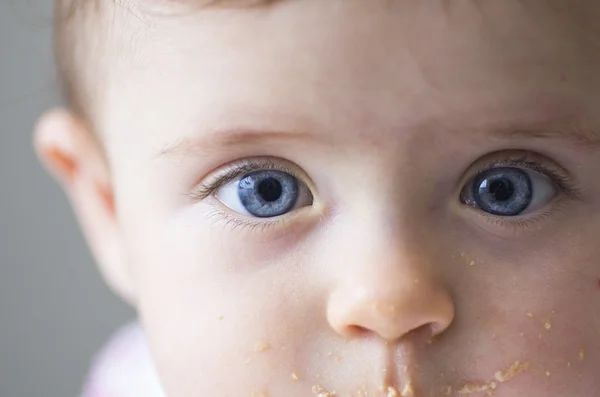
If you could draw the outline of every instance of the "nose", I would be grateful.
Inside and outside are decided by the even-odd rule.
[[[399,340],[409,333],[420,328],[429,327],[433,335],[441,334],[450,326],[454,317],[454,305],[450,294],[434,275],[430,267],[421,266],[422,262],[398,250],[391,254],[388,249],[386,255],[356,255],[346,267],[347,271],[338,281],[331,294],[327,306],[327,315],[330,326],[341,335],[350,336],[367,332],[377,335],[387,341]]]

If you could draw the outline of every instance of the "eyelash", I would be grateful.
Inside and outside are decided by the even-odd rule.
[[[201,183],[194,188],[190,194],[193,199],[198,200],[202,200],[213,194],[216,190],[239,177],[255,171],[266,170],[275,170],[284,172],[300,180],[304,179],[294,171],[272,160],[264,159],[252,160],[248,159],[234,164],[213,178]]]
[[[525,152],[517,156],[513,155],[489,162],[475,171],[469,181],[480,174],[499,167],[516,167],[523,168],[540,173],[546,177],[560,189],[564,194],[573,199],[577,199],[582,193],[575,183],[571,179],[564,174],[567,173],[556,166],[545,165],[548,161],[541,160],[539,155],[533,153]]]
[[[251,232],[259,228],[258,232],[264,232],[284,221],[279,218],[272,219],[267,221],[257,221],[233,216],[224,210],[217,208],[210,211],[206,216],[207,221],[214,219],[215,223],[224,221],[224,227],[228,227],[233,230],[238,229],[244,229]]]

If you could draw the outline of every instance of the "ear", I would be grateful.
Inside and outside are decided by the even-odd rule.
[[[132,305],[135,301],[135,293],[130,273],[125,259],[114,202],[109,170],[102,148],[86,123],[68,111],[59,109],[48,112],[40,120],[35,129],[34,144],[38,157],[63,188],[70,201],[85,235],[87,241],[106,281],[116,294]]]

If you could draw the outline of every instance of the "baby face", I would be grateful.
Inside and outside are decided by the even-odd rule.
[[[440,1],[422,2],[371,0],[286,1],[258,7],[210,6],[194,11],[184,10],[183,3],[155,1],[114,9],[106,53],[110,67],[95,114],[110,168],[119,239],[138,309],[167,395],[179,397],[216,396],[423,396],[593,396],[600,387],[600,243],[600,97],[599,6],[594,1]]]

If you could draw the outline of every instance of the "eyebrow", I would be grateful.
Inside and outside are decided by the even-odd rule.
[[[154,157],[158,158],[179,156],[193,153],[201,155],[224,149],[255,144],[274,143],[284,144],[315,143],[334,145],[337,139],[326,134],[317,134],[301,131],[258,130],[249,128],[233,128],[235,129],[216,130],[209,132],[206,138],[196,140],[188,139],[182,139],[167,143],[157,151]],[[491,129],[487,129],[486,135],[496,139],[505,141],[515,139],[553,140],[559,142],[563,142],[582,150],[589,151],[595,151],[600,150],[600,130],[588,129],[576,124],[551,128],[544,125],[506,127]]]
[[[219,8],[257,8],[269,6],[284,0],[155,0],[155,5],[157,4],[161,6],[181,6],[192,7],[197,9],[201,9],[214,7]],[[124,0],[120,0],[120,2],[124,2]]]
[[[560,127],[544,125],[505,127],[492,130],[492,135],[498,139],[524,139],[553,140],[570,144],[576,148],[588,151],[593,151],[600,150],[600,130],[587,128],[582,125],[574,123],[569,123]]]
[[[192,152],[199,153],[208,153],[226,148],[232,148],[247,145],[269,142],[288,143],[307,143],[312,142],[333,143],[333,139],[324,134],[320,135],[302,131],[292,131],[260,130],[244,128],[234,128],[236,129],[218,130],[208,133],[206,139],[195,140],[189,139],[182,139],[170,142],[157,151],[155,157],[170,157],[184,155],[188,154]]]

